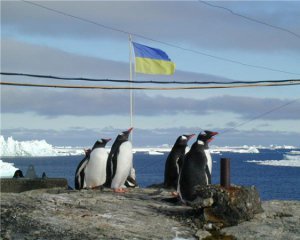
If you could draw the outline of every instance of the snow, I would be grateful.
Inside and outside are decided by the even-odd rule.
[[[1,159],[0,162],[0,178],[9,178],[13,177],[14,174],[17,169],[18,171],[18,168],[14,167],[14,164],[13,163],[3,162]]]

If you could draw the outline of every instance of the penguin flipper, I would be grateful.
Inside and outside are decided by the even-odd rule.
[[[112,159],[112,171],[113,169],[112,174],[112,179],[113,179],[116,173],[117,167],[117,160],[119,153],[119,148],[116,153],[114,155]]]
[[[75,189],[79,190],[83,188],[84,180],[84,171],[89,159],[88,157],[85,157],[79,164],[76,170],[75,177]]]
[[[209,170],[208,165],[206,165],[205,170],[208,180],[208,184],[211,184],[211,174]]]

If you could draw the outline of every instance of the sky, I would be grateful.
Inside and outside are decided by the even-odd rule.
[[[1,1],[1,72],[11,72],[76,77],[129,80],[129,32],[133,41],[165,51],[176,65],[175,75],[169,76],[134,74],[134,80],[187,81],[249,81],[299,79],[300,71],[300,1],[294,1],[94,1],[37,1],[43,8],[24,1]],[[172,145],[178,136],[184,134],[198,133],[204,130],[219,131],[212,144],[220,146],[259,145],[268,146],[272,144],[300,146],[300,86],[295,86],[192,90],[160,91],[134,90],[134,120],[133,143],[136,147],[149,146]],[[130,102],[128,90],[95,90],[19,87],[1,85],[1,134],[6,138],[10,136],[19,141],[44,139],[55,146],[91,146],[98,138],[115,138],[118,133],[130,127]],[[114,85],[110,83],[93,83],[1,75],[1,81],[32,83],[87,85]]]

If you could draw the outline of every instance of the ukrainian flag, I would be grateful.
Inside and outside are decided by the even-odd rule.
[[[171,62],[171,61],[168,56],[165,52],[159,49],[153,48],[134,42],[132,42],[134,48],[135,56],[135,72],[149,74],[157,74],[170,75],[174,74],[175,68],[175,63]]]

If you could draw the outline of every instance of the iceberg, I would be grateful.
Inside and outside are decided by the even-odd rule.
[[[0,160],[0,178],[12,178],[16,170],[18,170],[18,168],[14,167],[14,163],[2,162],[4,161]]]
[[[3,136],[0,136],[0,156],[10,157],[14,157],[18,156],[23,157],[33,157],[56,156],[61,156],[80,155],[84,154],[83,148],[60,147],[54,147],[46,142],[46,140],[19,141],[15,140],[11,137],[8,137],[6,141]]]

